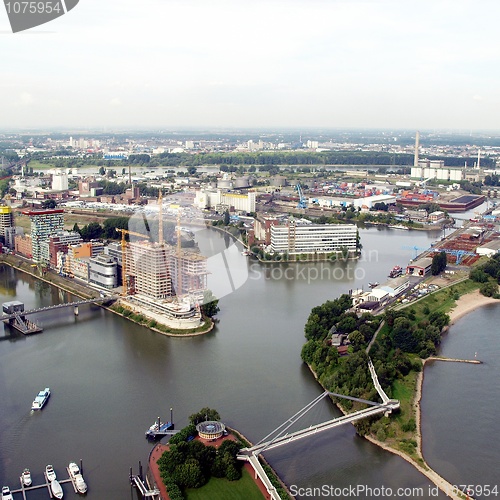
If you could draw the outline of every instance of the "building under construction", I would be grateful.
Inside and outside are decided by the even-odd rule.
[[[178,251],[174,246],[144,240],[129,243],[127,248],[126,271],[129,294],[142,294],[154,299],[167,299],[185,294],[198,294],[207,288],[207,258],[199,253],[182,250]]]

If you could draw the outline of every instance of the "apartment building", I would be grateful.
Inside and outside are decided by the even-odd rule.
[[[21,213],[30,217],[31,223],[31,236],[32,242],[33,260],[36,262],[42,262],[43,258],[42,253],[42,243],[48,240],[50,235],[63,230],[64,218],[64,210],[60,209],[52,209],[48,210],[26,210]]]

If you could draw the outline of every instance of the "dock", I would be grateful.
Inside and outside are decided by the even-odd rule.
[[[174,422],[164,422],[166,423],[161,422],[160,417],[158,417],[157,421],[147,430],[145,434],[147,438],[152,440],[160,438],[166,436],[170,436],[175,434],[180,431],[174,429]]]
[[[24,309],[24,303],[17,301],[3,303],[3,314],[9,316],[3,321],[8,321],[9,325],[16,330],[25,335],[42,332],[42,328],[34,322],[27,319]]]
[[[160,500],[160,491],[156,487],[152,488],[144,481],[143,476],[142,465],[139,460],[139,474],[133,474],[132,468],[130,468],[129,478],[131,486],[134,486],[140,493],[143,499],[146,498],[151,498],[154,500]]]
[[[46,475],[45,470],[44,473],[45,483],[38,485],[26,486],[24,485],[22,476],[20,476],[20,488],[11,490],[12,494],[18,493],[22,494],[24,500],[27,500],[26,492],[39,489],[47,488],[48,493],[50,498],[54,498],[50,487],[50,483]],[[76,494],[78,492],[74,478],[71,475],[67,466],[66,468],[69,478],[67,479],[58,480],[59,484],[71,483]],[[82,463],[81,459],[79,463]]]

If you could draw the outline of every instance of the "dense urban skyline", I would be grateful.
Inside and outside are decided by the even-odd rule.
[[[6,12],[0,15],[0,41],[3,57],[0,84],[1,127],[343,127],[378,127],[420,129],[445,128],[467,130],[499,129],[496,119],[500,102],[498,87],[498,31],[496,27],[500,4],[487,0],[478,5],[468,0],[409,3],[392,0],[361,1],[277,0],[248,2],[221,0],[208,3],[197,0],[184,1],[108,2],[86,0],[61,18],[23,33],[11,34]]]

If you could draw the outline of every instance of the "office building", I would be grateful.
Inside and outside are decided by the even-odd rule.
[[[6,234],[5,232],[7,228],[10,228],[14,226],[12,208],[9,206],[0,206],[0,237],[5,238]]]
[[[271,226],[271,249],[273,253],[304,254],[321,254],[337,252],[347,250],[352,251],[356,251],[357,245],[357,227],[352,224],[298,224],[292,220],[286,225],[275,225]]]
[[[31,221],[31,234],[33,254],[33,259],[37,262],[42,262],[42,243],[49,240],[50,235],[63,230],[64,218],[64,210],[60,209],[51,209],[49,210],[26,210],[22,212],[25,215],[29,216]]]

